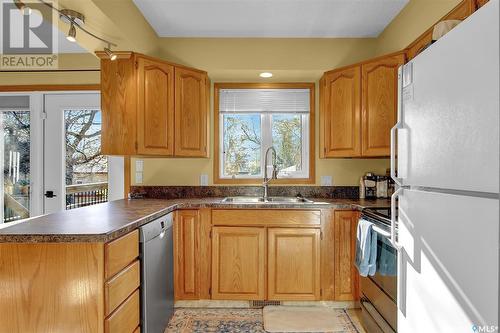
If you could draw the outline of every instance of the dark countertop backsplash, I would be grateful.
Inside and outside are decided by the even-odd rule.
[[[143,194],[144,198],[165,199],[194,198],[224,197],[237,196],[262,196],[263,192],[262,186],[131,186],[131,194]],[[359,190],[358,186],[269,186],[269,196],[282,196],[293,197],[299,194],[306,198],[339,199],[355,199],[359,198]]]

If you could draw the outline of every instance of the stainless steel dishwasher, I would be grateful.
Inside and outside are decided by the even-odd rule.
[[[141,281],[141,331],[147,333],[163,333],[173,313],[174,296],[173,285],[173,214],[167,214],[139,228],[140,232]]]

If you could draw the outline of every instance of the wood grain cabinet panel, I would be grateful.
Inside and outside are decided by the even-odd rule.
[[[349,68],[331,72],[325,76],[324,87],[324,100],[321,115],[321,120],[322,126],[320,129],[322,139],[320,141],[324,147],[320,147],[321,157],[353,157],[361,155],[360,129],[361,127],[361,71],[360,66],[355,66]]]
[[[265,245],[266,233],[265,228],[249,227],[213,227],[212,246],[212,298],[234,300],[240,299],[247,300],[261,300],[265,299],[265,253],[266,243]]]
[[[139,254],[139,234],[138,230],[135,230],[109,243],[105,243],[105,278],[108,279],[116,274],[135,260]]]
[[[268,233],[268,300],[320,300],[320,229],[278,228],[269,228]]]
[[[200,294],[199,279],[199,261],[200,227],[198,210],[178,210],[176,214],[174,225],[174,291],[176,299],[199,299]]]
[[[174,154],[174,68],[173,66],[144,58],[138,58],[138,81],[137,128],[138,154],[168,156]]]
[[[104,328],[103,314],[104,302],[103,284],[104,272],[104,247],[102,243],[1,243],[0,248],[0,332],[18,332],[27,333],[50,332],[103,332]]]
[[[101,109],[102,113],[101,148],[102,155],[132,155],[136,154],[136,137],[137,133],[136,124],[136,104],[137,94],[135,82],[135,71],[134,60],[132,57],[113,61],[106,57],[101,59]]]
[[[334,280],[335,300],[341,301],[354,300],[358,299],[359,281],[357,270],[354,265],[356,245],[356,231],[359,213],[354,211],[334,211]]]
[[[104,324],[105,328],[105,333],[125,333],[134,332],[137,327],[140,323],[140,303],[139,290],[136,290],[124,303],[119,306],[113,314],[106,319]]]
[[[208,157],[208,137],[207,126],[209,119],[209,115],[207,89],[207,76],[203,73],[183,68],[175,68],[175,125],[176,129],[175,134],[175,155],[189,157]]]
[[[405,58],[404,53],[399,53],[370,62],[362,64],[362,156],[389,156],[390,152],[390,129],[395,125],[397,118],[397,97],[398,93],[397,82],[398,68],[404,64]]]

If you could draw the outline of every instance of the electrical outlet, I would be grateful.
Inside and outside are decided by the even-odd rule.
[[[333,177],[331,176],[321,176],[321,186],[332,186],[333,184]]]
[[[206,174],[201,174],[200,177],[200,185],[203,186],[208,186],[208,175]]]

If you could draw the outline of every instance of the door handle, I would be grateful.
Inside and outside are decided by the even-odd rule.
[[[54,194],[54,191],[46,191],[44,195],[45,197],[50,198],[51,198],[58,196]]]

